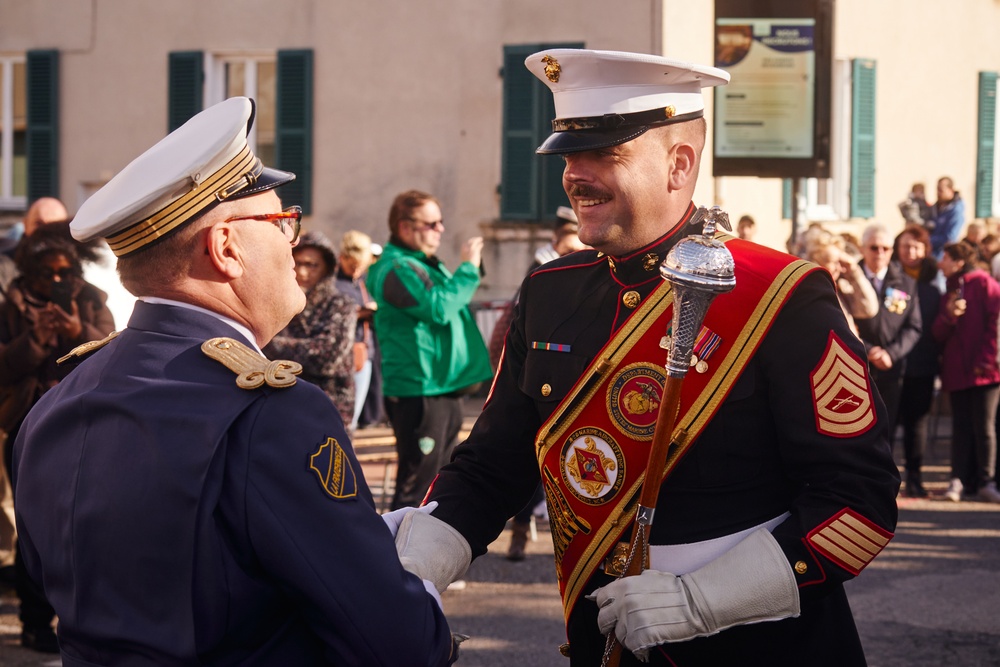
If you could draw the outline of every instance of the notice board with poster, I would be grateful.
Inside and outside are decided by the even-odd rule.
[[[713,171],[715,176],[728,175],[791,178],[829,178],[833,0],[716,0],[715,39],[715,65],[731,73],[731,83],[715,90]]]

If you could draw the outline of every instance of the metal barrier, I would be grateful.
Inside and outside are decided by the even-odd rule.
[[[493,332],[497,322],[502,315],[504,310],[510,302],[510,299],[494,300],[474,301],[470,303],[470,310],[474,316],[478,327],[485,343],[489,345]]]

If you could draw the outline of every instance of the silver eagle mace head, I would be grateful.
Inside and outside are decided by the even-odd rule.
[[[666,370],[672,377],[683,377],[688,369],[695,340],[711,302],[716,295],[731,291],[735,286],[735,264],[732,255],[723,243],[714,238],[718,224],[729,230],[728,216],[716,206],[708,210],[701,208],[695,215],[704,222],[702,234],[691,235],[678,242],[670,251],[660,268],[661,277],[672,284],[674,291],[674,305],[671,342]]]

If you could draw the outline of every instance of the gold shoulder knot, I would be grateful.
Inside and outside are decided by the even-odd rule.
[[[101,348],[119,335],[120,331],[114,331],[106,337],[100,340],[86,342],[76,347],[56,361],[57,364],[62,364],[75,358],[85,356]]]
[[[236,385],[243,389],[255,389],[266,383],[269,386],[277,388],[290,387],[296,383],[296,376],[302,372],[302,365],[296,362],[285,360],[270,361],[254,350],[236,340],[225,337],[217,337],[204,342],[200,347],[204,354],[222,364],[237,374]]]

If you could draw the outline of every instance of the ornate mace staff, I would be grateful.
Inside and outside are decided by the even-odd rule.
[[[678,414],[682,382],[688,371],[695,341],[709,307],[716,295],[731,291],[735,286],[734,259],[724,244],[714,238],[718,225],[731,232],[728,216],[717,205],[708,210],[701,208],[695,214],[695,220],[704,219],[703,234],[687,236],[673,247],[660,267],[661,276],[672,285],[674,293],[672,322],[663,398],[660,404],[653,438],[635,519],[630,547],[622,577],[639,575],[648,565],[649,532],[653,520],[661,483],[660,473],[664,470]],[[602,665],[617,667],[620,661],[622,646],[612,631],[608,636]]]

